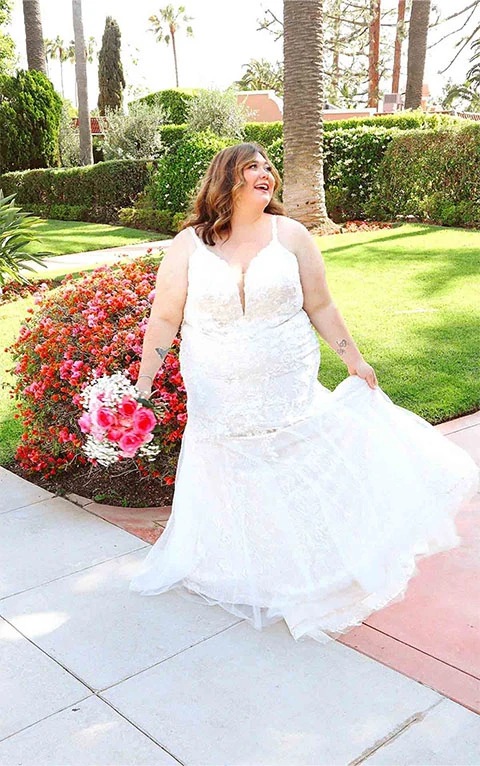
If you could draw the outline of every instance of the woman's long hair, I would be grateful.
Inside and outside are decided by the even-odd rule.
[[[281,189],[281,179],[279,173],[271,162],[264,147],[255,142],[244,142],[224,149],[217,153],[211,162],[199,185],[199,190],[179,230],[191,226],[200,228],[200,235],[204,243],[213,246],[219,240],[230,236],[235,197],[246,182],[243,175],[243,170],[255,157],[258,151],[270,164],[275,183],[271,200],[265,209],[266,214],[287,215],[284,206],[274,195]]]

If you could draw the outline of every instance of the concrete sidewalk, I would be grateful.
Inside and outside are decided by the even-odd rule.
[[[435,632],[429,646],[418,646],[413,619],[401,624],[405,634],[394,638],[379,621],[395,622],[397,604],[383,610],[342,639],[323,646],[312,640],[295,642],[282,620],[261,633],[218,607],[194,604],[171,591],[151,598],[128,591],[129,578],[149,547],[143,540],[93,513],[0,469],[0,557],[3,563],[0,584],[1,685],[0,764],[42,766],[89,764],[187,764],[193,766],[247,764],[251,766],[325,766],[355,764],[480,766],[480,715],[473,711],[480,702],[480,675],[472,664],[459,670],[471,696],[467,704],[458,704],[439,690],[439,676],[424,676],[422,682],[412,679],[412,663],[401,672],[389,666],[392,639],[416,656],[417,665],[434,659],[449,671],[452,657],[432,657],[438,642],[444,652],[444,637]],[[480,459],[480,418],[478,414],[439,427]],[[364,627],[387,652],[378,660],[351,645]],[[443,602],[434,603],[445,580],[431,580],[429,596],[439,629],[448,621]],[[453,550],[424,560],[438,572]],[[478,525],[469,545],[480,573]],[[478,619],[479,609],[474,594],[463,594],[463,604],[469,601],[472,620]]]
[[[146,253],[147,249],[151,248],[156,255],[163,247],[167,248],[171,244],[172,239],[154,241],[97,250],[64,255],[54,256],[43,259],[44,266],[34,263],[29,263],[36,272],[41,274],[48,278],[50,272],[65,267],[69,269],[73,272],[93,265],[108,264],[112,265],[123,262],[127,258],[133,258],[141,256]],[[27,270],[23,270],[26,276],[33,275]]]

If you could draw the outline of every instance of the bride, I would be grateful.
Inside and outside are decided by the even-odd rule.
[[[302,224],[287,216],[277,196],[281,179],[261,145],[243,142],[220,151],[212,160],[182,228],[166,252],[158,270],[155,297],[145,335],[136,389],[150,397],[155,376],[180,328],[180,367],[187,395],[187,420],[178,461],[172,512],[162,536],[149,551],[130,582],[130,589],[148,596],[174,589],[183,597],[207,605],[217,605],[261,629],[283,618],[295,640],[311,638],[323,643],[338,637],[385,605],[404,598],[410,579],[417,574],[417,559],[461,544],[454,520],[462,505],[478,490],[479,471],[471,457],[418,415],[393,403],[379,385],[374,368],[361,355],[328,289],[323,259],[314,239]],[[315,330],[345,363],[349,375],[331,392],[317,380],[321,352]]]

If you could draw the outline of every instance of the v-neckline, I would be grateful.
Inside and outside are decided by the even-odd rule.
[[[241,310],[242,318],[246,319],[246,306],[247,302],[246,289],[246,279],[253,261],[255,260],[276,241],[275,215],[271,214],[272,219],[271,226],[271,237],[268,243],[257,252],[251,259],[245,271],[242,271],[243,279],[243,291],[244,303],[242,303],[240,289],[240,285],[235,278],[236,292],[239,305]],[[203,250],[224,263],[232,274],[234,275],[234,270],[230,265],[228,261],[212,251],[208,248],[200,237],[196,233],[192,226],[192,230],[195,236]]]

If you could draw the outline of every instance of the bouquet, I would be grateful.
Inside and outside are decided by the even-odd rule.
[[[165,405],[143,398],[124,372],[117,372],[111,375],[104,375],[86,386],[79,395],[84,411],[78,421],[80,429],[87,437],[82,449],[89,459],[107,467],[117,462],[122,458],[134,458],[137,454],[152,462],[160,451],[161,447],[153,443],[154,439],[154,431],[161,415],[165,413]]]

